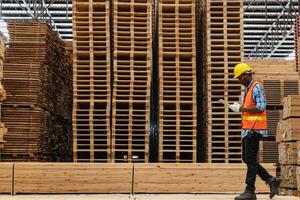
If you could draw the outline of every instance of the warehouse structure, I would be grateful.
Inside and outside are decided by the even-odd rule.
[[[299,196],[300,189],[299,143],[299,74],[300,22],[298,0],[273,1],[253,0],[80,0],[44,0],[40,1],[18,0],[2,0],[0,4],[0,15],[4,34],[0,51],[1,86],[0,90],[1,110],[0,139],[0,156],[3,175],[0,180],[4,180],[2,193],[189,193],[239,192],[242,182],[233,187],[235,176],[243,179],[245,166],[242,162],[241,127],[241,113],[232,112],[219,99],[232,103],[239,101],[242,89],[238,81],[233,78],[233,70],[236,63],[245,62],[252,66],[256,79],[262,83],[266,92],[269,135],[267,139],[261,142],[258,158],[274,175],[276,169],[282,180],[280,194]],[[210,178],[215,172],[233,184],[222,186],[222,182]],[[266,192],[268,188],[258,185],[258,191]],[[105,186],[101,183],[113,178],[111,183]],[[47,171],[56,176],[46,176]],[[93,180],[96,173],[100,177]],[[79,186],[71,185],[77,181]],[[200,182],[207,182],[204,187]],[[64,182],[65,186],[57,187]],[[224,171],[232,172],[224,175]]]

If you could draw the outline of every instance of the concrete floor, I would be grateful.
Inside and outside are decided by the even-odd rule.
[[[81,194],[79,195],[18,195],[14,196],[6,195],[0,195],[0,200],[234,200],[235,194],[137,194],[133,196],[124,194],[107,194],[87,195]],[[284,196],[276,196],[271,200],[300,200],[300,197]],[[256,196],[258,200],[269,200],[268,194],[260,194]]]

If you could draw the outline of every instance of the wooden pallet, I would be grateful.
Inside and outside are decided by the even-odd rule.
[[[197,151],[196,142],[197,119],[196,90],[196,27],[196,5],[195,1],[187,1],[183,4],[178,1],[164,1],[162,0],[158,2],[158,17],[159,25],[158,29],[159,49],[158,47],[159,55],[159,116],[159,162],[196,162]]]
[[[94,102],[92,101],[88,103],[77,102],[76,107],[73,107],[73,156],[76,161],[81,162],[109,162],[110,160],[111,137],[110,132],[110,102]]]

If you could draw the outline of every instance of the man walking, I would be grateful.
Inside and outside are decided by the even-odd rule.
[[[257,155],[259,147],[259,142],[263,137],[267,137],[267,124],[266,105],[266,101],[264,91],[262,85],[258,82],[252,78],[252,68],[245,63],[240,63],[235,66],[234,71],[234,78],[239,80],[239,81],[244,87],[244,93],[242,102],[229,105],[230,109],[235,112],[242,112],[242,157],[243,161],[247,166],[246,183],[246,187],[244,192],[235,198],[235,200],[256,200],[255,188],[256,174],[257,175],[270,186],[270,198],[273,198],[278,191],[280,183],[280,179],[277,178],[270,175],[265,168],[258,163],[257,159]]]

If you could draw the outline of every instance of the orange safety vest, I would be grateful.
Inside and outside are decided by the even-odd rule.
[[[257,130],[267,130],[267,116],[266,111],[264,111],[259,113],[243,112],[242,115],[242,129]],[[255,85],[260,83],[256,81],[253,81],[246,94],[245,93],[244,103],[244,107],[246,108],[250,107],[255,106],[255,103],[252,97],[253,90]]]

